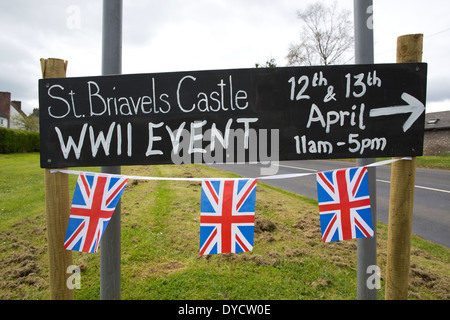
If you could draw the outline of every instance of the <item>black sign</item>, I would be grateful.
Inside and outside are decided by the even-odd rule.
[[[404,64],[357,65],[220,70],[51,79],[39,80],[41,166],[45,168],[149,164],[242,162],[303,159],[360,158],[386,156],[422,156],[425,110],[427,65],[422,63]]]

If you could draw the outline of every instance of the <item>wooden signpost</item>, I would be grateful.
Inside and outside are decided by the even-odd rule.
[[[413,208],[415,177],[416,160],[414,156],[411,161],[399,161],[392,164],[388,227],[388,237],[385,298],[391,300],[407,299],[408,291],[410,267],[410,258],[411,238],[413,215]],[[397,63],[418,62],[422,61],[423,34],[414,34],[399,37],[397,43]]]
[[[67,175],[63,174],[52,174],[49,169],[45,169],[45,196],[46,210],[47,232],[49,259],[50,299],[61,300],[73,299],[73,290],[70,290],[66,284],[67,279],[66,274],[67,269],[72,263],[72,252],[63,249],[63,245],[67,226],[69,219],[70,206],[69,191],[69,180]],[[42,75],[44,79],[66,77],[67,61],[52,58],[50,59],[41,59],[41,65]],[[41,138],[41,145],[46,144]]]

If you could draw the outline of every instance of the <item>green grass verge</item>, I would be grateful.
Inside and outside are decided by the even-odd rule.
[[[437,169],[450,170],[450,153],[444,153],[438,156],[423,156],[417,157],[417,166],[423,168]]]
[[[321,240],[317,201],[258,182],[254,250],[248,253],[198,256],[200,203],[200,182],[141,181],[130,180],[122,197],[122,234],[121,299],[296,299],[314,300],[321,299],[356,299],[356,240],[324,244]],[[39,168],[39,153],[0,155],[0,299],[49,299],[48,266],[43,170]],[[450,296],[450,250],[415,236],[412,241],[409,298],[448,300]],[[236,175],[200,165],[122,167],[122,173],[131,175],[192,177],[236,177]],[[75,299],[100,299],[99,254],[73,253],[73,262],[81,268],[81,289],[75,289]],[[381,269],[381,287],[378,291],[378,299],[384,299],[387,228],[383,223],[377,223],[378,264]],[[76,176],[70,176],[70,193],[75,188]]]
[[[450,153],[443,153],[437,156],[422,156],[416,157],[416,164],[418,168],[436,169],[445,170],[450,170]],[[391,158],[386,157],[382,158],[378,158],[375,160],[379,161],[393,159]],[[340,159],[338,160],[345,161],[354,162],[357,160],[353,159]]]

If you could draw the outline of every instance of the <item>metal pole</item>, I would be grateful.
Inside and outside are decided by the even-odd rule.
[[[113,215],[102,237],[100,248],[100,300],[120,300],[121,266],[121,222],[121,207],[119,202]],[[122,74],[122,0],[103,0],[102,51],[102,75]],[[105,166],[100,168],[102,173],[106,173],[121,174],[121,166]]]
[[[374,236],[370,238],[363,238],[357,239],[357,296],[358,300],[377,300],[377,289],[375,283],[368,281],[370,276],[372,280],[377,275],[373,273],[377,270],[376,243],[376,168],[368,168],[369,190],[371,200],[371,208],[374,231]],[[354,24],[355,46],[355,64],[374,64],[373,18],[373,5],[372,0],[354,0]],[[356,159],[357,166],[363,166],[375,161],[375,157],[365,159]]]

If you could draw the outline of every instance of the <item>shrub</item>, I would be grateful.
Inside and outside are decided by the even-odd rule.
[[[21,130],[16,130],[0,127],[0,153],[7,153],[30,152],[35,152],[40,150],[40,142],[39,133],[37,132]]]

